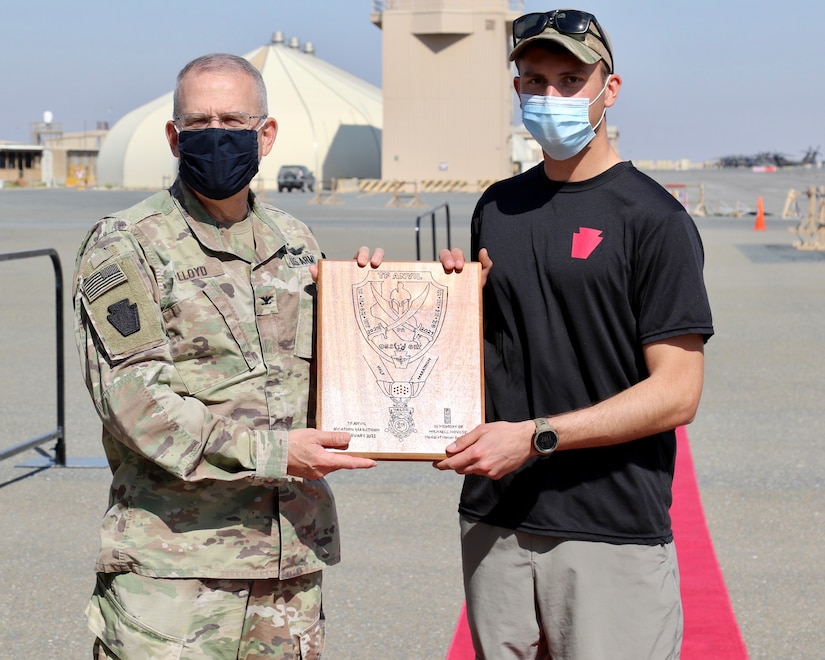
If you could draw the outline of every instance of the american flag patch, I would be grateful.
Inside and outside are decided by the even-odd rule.
[[[85,281],[83,285],[83,290],[90,302],[91,302],[116,286],[127,281],[127,277],[118,263],[112,263],[91,274]]]

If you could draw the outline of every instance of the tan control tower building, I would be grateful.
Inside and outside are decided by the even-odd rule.
[[[471,184],[508,177],[513,173],[510,144],[513,122],[512,68],[508,60],[512,20],[520,14],[523,3],[510,0],[385,0],[374,2],[372,20],[382,31],[382,80],[383,98],[382,179],[399,181],[464,180]]]

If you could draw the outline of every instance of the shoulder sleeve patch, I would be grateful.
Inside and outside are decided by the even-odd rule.
[[[160,314],[158,306],[140,272],[134,256],[127,254],[108,261],[86,277],[82,285],[83,303],[91,323],[110,357],[116,360],[161,344],[166,340],[159,318]]]

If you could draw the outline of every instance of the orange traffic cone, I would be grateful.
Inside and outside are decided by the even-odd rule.
[[[754,227],[754,231],[765,231],[766,229],[764,214],[763,201],[762,197],[759,197],[757,203],[757,211],[755,223]]]

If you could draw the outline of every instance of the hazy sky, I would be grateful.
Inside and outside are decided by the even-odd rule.
[[[589,0],[578,7],[595,13],[613,40],[617,73],[622,75],[623,85],[617,106],[609,113],[608,122],[619,127],[621,156],[637,160],[688,158],[699,162],[727,154],[777,151],[799,158],[808,146],[824,146],[822,108],[825,91],[825,3],[820,0],[786,0],[780,3],[761,0],[696,0],[685,2],[662,0]],[[381,31],[369,21],[373,0],[162,0],[100,0],[15,2],[0,0],[3,37],[0,58],[0,140],[30,141],[30,123],[40,120],[47,109],[67,132],[94,128],[98,120],[113,124],[127,112],[171,90],[178,70],[189,60],[206,52],[224,51],[246,54],[269,42],[274,30],[314,43],[317,56],[376,85],[381,86]],[[535,0],[524,0],[524,11],[542,11],[555,7]]]

